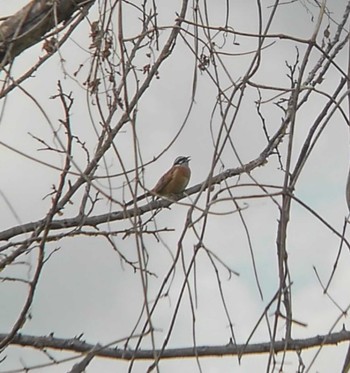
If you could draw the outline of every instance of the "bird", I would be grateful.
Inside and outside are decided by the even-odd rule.
[[[161,177],[153,188],[148,192],[144,194],[137,197],[136,200],[137,201],[141,200],[149,196],[158,196],[162,197],[171,198],[182,193],[188,185],[191,175],[191,170],[189,166],[190,156],[178,156],[175,160],[172,167]],[[136,201],[134,199],[124,204],[127,206],[132,204]]]

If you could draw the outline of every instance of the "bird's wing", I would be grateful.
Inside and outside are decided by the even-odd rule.
[[[173,173],[171,168],[170,170],[165,173],[159,180],[151,192],[155,193],[156,194],[161,194],[162,190],[171,182],[173,178]]]

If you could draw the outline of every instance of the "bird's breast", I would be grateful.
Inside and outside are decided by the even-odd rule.
[[[187,167],[179,166],[175,166],[173,170],[173,174],[171,180],[163,192],[164,195],[169,194],[178,194],[184,191],[184,190],[188,184],[190,179],[191,173],[190,169]]]

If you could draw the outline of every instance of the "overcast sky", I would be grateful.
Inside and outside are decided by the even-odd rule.
[[[48,244],[47,252],[57,249],[45,266],[31,310],[31,318],[19,332],[39,336],[54,333],[55,337],[70,338],[82,334],[87,342],[106,344],[130,335],[142,310],[143,300],[140,276],[130,266],[121,263],[119,255],[103,239],[96,237],[78,237]],[[59,100],[50,99],[57,91],[57,81],[61,80],[64,90],[73,92],[72,129],[92,152],[97,138],[93,126],[98,120],[92,98],[81,88],[89,68],[88,45],[89,25],[83,22],[58,54],[50,59],[22,85],[36,101],[17,88],[1,101],[0,140],[25,153],[57,166],[62,166],[62,156],[39,150],[42,146],[33,136],[42,138],[53,144],[52,127],[56,128],[63,115]],[[255,281],[248,242],[239,214],[211,215],[206,228],[205,245],[228,266],[241,275],[231,277],[220,267],[221,283],[238,343],[244,343],[278,288],[278,276],[276,239],[279,210],[270,199],[239,200],[252,240],[259,280],[263,294],[262,301]],[[328,333],[341,313],[324,294],[313,269],[314,265],[326,283],[337,254],[339,239],[301,206],[293,204],[288,236],[289,265],[292,276],[293,317],[308,326],[293,325],[292,338],[305,338]],[[179,37],[172,57],[161,66],[160,73],[138,105],[137,128],[142,158],[146,163],[158,156],[179,130],[189,109],[196,63],[186,44]],[[318,142],[298,182],[295,194],[340,232],[348,211],[345,200],[345,187],[349,163],[348,128],[339,114],[335,114]],[[59,172],[0,146],[0,231],[44,217],[50,207],[52,186],[58,182]],[[145,170],[145,184],[150,189],[179,154],[191,156],[192,176],[190,186],[204,181],[208,175],[213,157],[212,132],[216,135],[220,125],[217,113],[211,118],[218,93],[206,74],[198,71],[195,103],[184,129],[169,150]],[[214,267],[202,251],[196,259],[196,345],[226,345],[230,339],[230,331],[221,300]],[[174,205],[158,214],[155,219],[158,228],[171,228],[171,232],[161,233],[161,243],[152,236],[144,236],[149,258],[149,271],[157,275],[149,278],[149,299],[154,298],[172,263],[185,222],[188,205]],[[243,163],[256,158],[267,144],[256,113],[257,90],[248,89],[232,134],[232,140]],[[297,46],[302,57],[306,46],[281,39],[270,39],[275,43],[263,50],[261,67],[252,81],[268,86],[289,87],[286,63],[293,64]],[[318,12],[312,1],[297,1],[279,7],[270,32],[308,39],[312,35]],[[27,294],[25,284],[0,282],[0,332],[8,332],[16,319]],[[169,295],[161,301],[153,319],[157,347],[163,343],[185,277],[180,263],[172,282]],[[236,55],[222,58],[236,82],[244,75],[253,55],[244,53],[256,50],[256,39],[228,35],[224,49]],[[239,365],[237,358],[206,358],[201,360],[202,372],[264,372],[269,355],[243,357]],[[188,293],[182,300],[168,347],[189,347],[193,345],[193,322]],[[232,1],[228,25],[238,32],[258,33],[256,1]],[[327,99],[314,95],[297,116],[294,158],[298,155],[306,134]],[[344,249],[329,292],[343,310],[350,305],[348,251]],[[0,364],[0,372],[47,362],[45,354],[12,346],[3,353],[8,357]],[[339,372],[342,366],[347,344],[324,348],[309,372]],[[266,165],[253,171],[253,176],[261,183],[281,185],[284,175],[279,167],[278,158],[274,155]],[[127,127],[114,140],[126,166],[131,169],[134,164],[131,127]],[[16,59],[12,73],[17,77],[42,55],[42,44],[31,48]],[[88,373],[126,371],[129,363],[95,358],[87,369]],[[198,372],[195,359],[161,361],[161,372]],[[1,276],[31,277],[37,255],[32,253],[21,259],[27,263],[7,269]],[[282,112],[273,102],[261,107],[271,134],[281,124]],[[173,24],[180,2],[162,3],[158,9],[160,26]],[[112,191],[105,177],[95,181],[97,186],[117,199],[122,199],[122,177],[111,177]],[[115,245],[130,260],[137,260],[135,240],[118,235],[114,239]],[[111,151],[99,168],[99,176],[120,174],[121,168]],[[209,10],[212,25],[224,26],[225,1],[217,1]],[[330,23],[331,38],[346,6],[345,0],[328,3],[334,22]],[[231,149],[226,148],[215,171],[240,166]],[[340,73],[331,67],[321,89],[331,95],[340,79]],[[197,238],[189,231],[184,240],[184,261],[189,265]],[[11,2],[0,0],[1,15],[10,15],[28,1]],[[253,335],[252,342],[269,342],[267,327],[265,321]],[[295,352],[287,355],[284,372],[296,372],[298,359]],[[105,199],[97,205],[96,214],[119,208]],[[138,27],[137,18],[130,15],[125,34],[134,35]],[[243,187],[232,189],[235,196],[258,193],[258,188]],[[69,363],[45,368],[44,372],[65,372],[73,365]],[[318,350],[314,349],[301,353],[307,367]],[[79,167],[84,168],[84,152],[77,150],[74,160]],[[78,208],[72,200],[72,206],[64,211],[63,217],[74,217]],[[337,57],[337,63],[347,71],[347,57],[345,51]],[[272,2],[263,1],[264,25],[271,10]],[[145,372],[150,362],[135,363],[133,372]],[[233,205],[222,202],[216,207],[218,212],[231,211]],[[126,225],[116,222],[102,229],[122,229]],[[91,22],[97,19],[96,4],[88,15]],[[58,359],[71,355],[55,351],[50,353]],[[334,330],[339,331],[348,320],[343,317]],[[281,321],[277,338],[283,338],[285,330]],[[150,339],[145,338],[141,348],[151,348]],[[310,69],[319,57],[315,52],[311,57]],[[72,76],[81,64],[85,64],[76,79]],[[228,79],[222,78],[223,86],[229,88]],[[246,175],[238,183],[251,182]],[[167,36],[167,31],[161,31],[161,41]],[[268,314],[271,324],[274,315]],[[327,29],[326,20],[321,29]],[[217,44],[224,41],[218,36]],[[233,186],[237,180],[229,180]],[[149,229],[156,227],[150,222]]]

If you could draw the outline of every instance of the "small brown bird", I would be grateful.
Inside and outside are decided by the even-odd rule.
[[[170,198],[183,192],[188,184],[191,176],[191,171],[189,165],[190,157],[186,156],[180,156],[175,159],[173,166],[162,176],[154,187],[148,192],[136,198],[136,202],[152,195],[155,196],[161,196],[165,197]],[[130,205],[135,201],[132,200],[128,202],[127,201],[126,206]]]

